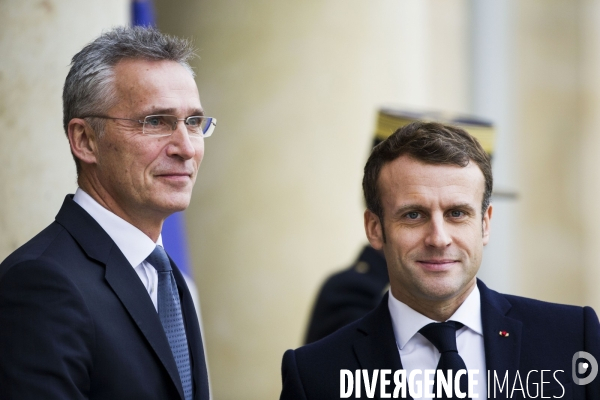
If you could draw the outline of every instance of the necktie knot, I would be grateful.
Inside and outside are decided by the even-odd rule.
[[[437,348],[440,353],[453,352],[457,352],[456,335],[457,330],[464,326],[462,323],[454,321],[448,321],[441,323],[431,323],[418,330],[424,336]]]
[[[147,257],[146,261],[152,265],[158,272],[168,272],[172,270],[169,259],[165,251],[161,245],[157,245],[151,254]]]

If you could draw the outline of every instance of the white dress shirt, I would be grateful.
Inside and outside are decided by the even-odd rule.
[[[403,367],[406,371],[407,382],[411,371],[417,369],[423,371],[427,369],[436,370],[440,357],[440,353],[431,342],[418,332],[421,328],[434,321],[414,310],[405,304],[394,298],[390,290],[388,305],[390,312],[396,341]],[[480,293],[476,285],[474,289],[463,303],[449,319],[465,325],[457,331],[457,348],[468,370],[479,370],[478,374],[472,375],[478,383],[473,385],[473,393],[478,395],[478,399],[487,399],[487,376],[481,316]],[[419,380],[423,380],[423,375],[418,375]],[[423,398],[427,398],[423,389]],[[435,375],[430,378],[435,379]],[[426,387],[423,382],[422,387]]]
[[[150,255],[157,245],[162,246],[162,237],[160,234],[156,244],[145,234],[137,228],[102,206],[86,193],[82,189],[78,188],[74,196],[73,200],[92,216],[97,223],[102,227],[115,243],[136,272],[150,296],[156,310],[157,308],[157,299],[158,277],[156,269],[144,260]]]

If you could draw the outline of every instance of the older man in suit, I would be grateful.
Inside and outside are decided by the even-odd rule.
[[[476,278],[485,245],[489,242],[491,216],[492,173],[489,158],[476,140],[461,129],[440,124],[418,122],[403,127],[374,149],[366,164],[363,185],[367,206],[364,216],[366,234],[372,246],[384,251],[390,279],[390,291],[375,310],[360,320],[315,343],[285,353],[282,370],[283,379],[282,400],[301,399],[306,400],[346,398],[385,398],[395,394],[401,398],[508,398],[600,399],[600,378],[594,379],[594,359],[600,358],[600,327],[597,316],[591,308],[560,305],[500,294],[488,288]],[[586,371],[574,366],[593,365]]]
[[[194,55],[189,43],[146,28],[117,28],[103,34],[74,56],[64,87],[64,127],[77,168],[79,187],[74,195],[68,195],[54,222],[39,234],[8,257],[0,266],[0,398],[5,399],[209,399],[207,370],[200,330],[192,299],[181,274],[162,248],[161,227],[167,216],[188,206],[204,149],[204,137],[210,136],[216,121],[204,115],[188,58]]]

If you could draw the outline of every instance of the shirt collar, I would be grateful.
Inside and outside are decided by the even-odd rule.
[[[391,317],[397,344],[402,350],[410,339],[424,326],[435,321],[421,314],[395,298],[390,290],[388,300],[388,306]],[[476,284],[473,290],[457,310],[449,319],[450,320],[461,322],[467,328],[472,330],[478,334],[483,335],[481,315],[480,293]]]
[[[156,243],[155,243],[139,229],[102,206],[83,190],[79,187],[74,196],[73,200],[77,203],[96,220],[103,230],[108,234],[118,247],[132,266],[135,267],[142,263],[152,252],[157,245],[162,245],[162,235],[160,235]]]

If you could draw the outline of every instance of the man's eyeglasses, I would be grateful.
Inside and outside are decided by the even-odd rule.
[[[146,116],[143,120],[124,118],[119,118],[97,115],[90,115],[82,118],[97,118],[134,121],[143,125],[143,134],[151,136],[170,136],[177,126],[178,121],[183,121],[190,137],[208,137],[212,135],[216,125],[216,118],[201,116],[192,116],[180,119],[173,115],[152,115]]]

